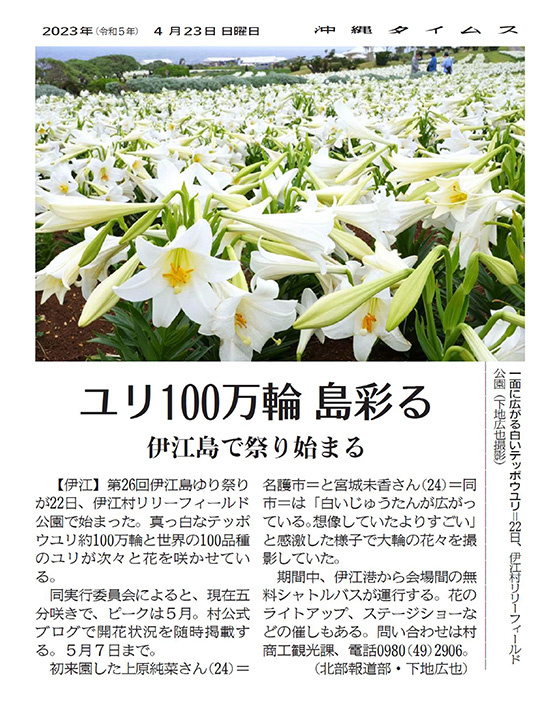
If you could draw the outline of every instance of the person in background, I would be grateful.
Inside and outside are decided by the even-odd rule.
[[[416,51],[413,55],[411,65],[411,74],[415,74],[420,72],[419,63],[419,62],[422,57],[422,52],[418,51]]]
[[[453,59],[450,57],[448,51],[444,52],[444,60],[443,58],[442,64],[443,70],[445,74],[452,74],[453,68]]]
[[[437,61],[435,52],[430,52],[431,59],[430,60],[427,67],[427,72],[436,72],[437,70]]]

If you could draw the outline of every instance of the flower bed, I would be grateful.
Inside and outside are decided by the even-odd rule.
[[[114,328],[99,338],[122,360],[306,360],[309,340],[351,343],[355,360],[374,360],[373,347],[382,343],[407,360],[519,360],[524,354],[524,76],[522,63],[487,64],[476,62],[458,64],[453,75],[425,75],[419,80],[383,71],[314,76],[297,85],[232,84],[212,91],[187,89],[149,94],[131,92],[121,95],[41,96],[37,101],[36,137],[38,270],[35,283],[44,301],[54,294],[62,304],[72,285],[80,288],[85,302],[79,321],[81,328],[104,316]],[[67,247],[50,255],[44,240],[65,231]]]

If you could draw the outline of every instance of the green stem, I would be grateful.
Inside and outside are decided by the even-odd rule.
[[[469,352],[466,348],[458,346],[451,346],[446,352],[443,358],[443,361],[451,361],[453,355],[458,355],[466,361],[476,361],[475,357]]]
[[[479,333],[480,338],[483,339],[498,321],[506,321],[515,326],[525,327],[525,317],[502,309],[490,317]]]

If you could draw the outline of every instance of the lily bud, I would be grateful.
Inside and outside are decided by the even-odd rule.
[[[463,287],[466,294],[469,294],[474,286],[475,286],[478,279],[479,269],[479,252],[474,252],[469,258],[465,271],[465,275],[463,283]],[[458,252],[458,246],[456,250]]]
[[[237,212],[250,206],[251,204],[244,195],[240,194],[218,193],[212,193],[212,198],[225,205],[233,212]]]
[[[406,269],[350,288],[343,289],[322,297],[297,319],[293,325],[294,329],[314,329],[332,325],[345,318],[363,304],[383,290],[394,285],[411,274],[411,269]]]
[[[424,259],[420,265],[412,273],[400,286],[396,292],[392,301],[387,321],[386,328],[388,332],[395,329],[405,318],[414,307],[420,297],[433,267],[440,258],[445,247],[441,245],[435,247]]]
[[[523,275],[525,271],[525,262],[523,254],[515,242],[512,234],[511,233],[507,235],[506,243],[507,249],[511,259],[516,269]]]
[[[230,280],[231,283],[237,287],[245,291],[248,291],[248,287],[247,282],[243,273],[241,269]],[[230,261],[239,261],[232,246],[227,245],[225,249],[227,255]]]
[[[465,291],[462,285],[459,285],[446,306],[442,322],[445,331],[449,331],[455,327],[459,322],[465,299]]]
[[[157,210],[148,212],[138,219],[126,232],[121,238],[119,243],[123,245],[128,243],[138,236],[144,233],[154,222],[158,216],[163,205],[160,205]]]
[[[477,360],[478,361],[489,361],[491,362],[496,360],[492,354],[478,335],[471,327],[466,324],[460,324],[461,332],[471,351]]]
[[[79,267],[84,267],[93,261],[99,253],[107,236],[112,229],[114,224],[114,220],[111,220],[100,230],[93,240],[89,242],[83,253],[79,263]]]
[[[338,205],[341,206],[351,205],[355,203],[361,195],[363,191],[371,179],[371,176],[366,176],[366,177],[348,190],[342,196],[338,201]]]
[[[516,284],[518,281],[517,274],[514,266],[509,261],[487,254],[478,252],[480,260],[490,272],[494,274],[500,283],[508,286]]]
[[[52,199],[49,203],[49,208],[51,215],[37,231],[42,232],[50,232],[62,230],[75,230],[101,223],[127,215],[161,208],[161,203],[126,203],[114,202],[84,197],[69,197],[61,196]]]
[[[369,153],[346,166],[342,172],[335,178],[335,183],[338,184],[346,182],[359,175],[364,171],[375,158],[389,147],[385,147],[372,153]]]
[[[283,153],[275,159],[268,164],[260,173],[260,179],[263,179],[272,174],[281,163],[286,158],[287,154]]]
[[[348,232],[346,232],[335,227],[332,230],[329,236],[350,255],[360,260],[365,256],[373,255],[373,251],[365,242],[355,235]]]
[[[307,261],[312,260],[296,247],[290,245],[268,239],[266,237],[249,233],[244,233],[240,236],[242,240],[259,246],[259,248],[263,248],[267,251],[280,255],[289,256],[301,259]]]
[[[78,327],[85,327],[109,311],[120,299],[113,291],[114,286],[122,284],[133,275],[139,263],[139,259],[138,254],[134,254],[130,259],[98,285],[93,291],[89,297],[84,307],[78,323]]]

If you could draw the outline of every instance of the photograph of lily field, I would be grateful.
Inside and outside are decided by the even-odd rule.
[[[36,53],[36,359],[42,361],[516,361],[524,360],[524,189],[525,155],[524,86],[525,53],[522,47],[264,47],[230,47],[195,48],[130,47],[122,49],[38,47]]]

